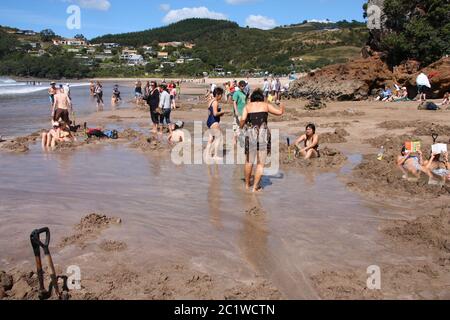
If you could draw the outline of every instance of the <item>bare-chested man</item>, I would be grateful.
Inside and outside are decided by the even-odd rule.
[[[69,115],[69,108],[71,113],[72,109],[71,111],[71,105],[70,100],[68,96],[65,92],[63,88],[60,88],[54,98],[53,109],[52,108],[53,121],[57,122],[61,118],[63,122],[67,123],[65,124],[70,124]]]

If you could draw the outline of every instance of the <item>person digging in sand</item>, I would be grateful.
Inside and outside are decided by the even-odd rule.
[[[270,153],[271,141],[270,131],[268,127],[268,120],[269,114],[280,116],[284,114],[286,108],[282,104],[277,108],[269,103],[265,102],[264,92],[258,88],[252,94],[250,98],[250,103],[245,106],[240,123],[240,128],[243,130],[241,134],[245,136],[245,152],[246,156],[245,171],[245,185],[248,191],[251,187],[250,183],[252,176],[253,168],[256,163],[256,169],[254,179],[253,192],[258,192],[262,190],[260,183],[263,175],[266,158]]]
[[[296,157],[301,156],[305,159],[318,158],[320,157],[319,146],[319,136],[316,132],[316,128],[314,124],[308,124],[306,128],[306,133],[298,138],[295,142],[296,152]],[[304,147],[300,149],[299,145],[304,141]]]

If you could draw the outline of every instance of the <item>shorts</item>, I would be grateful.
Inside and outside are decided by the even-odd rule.
[[[155,110],[151,110],[150,112],[151,118],[152,123],[157,125],[158,124],[160,123],[160,114],[156,113]]]
[[[69,113],[67,109],[56,109],[55,112],[53,119],[53,121],[58,122],[60,118],[65,123],[69,125],[70,124]]]
[[[418,88],[418,93],[420,94],[427,93],[429,89],[428,87],[423,85],[419,85]]]
[[[54,101],[54,95],[49,95],[49,99],[52,105],[53,105]]]
[[[135,98],[141,98],[143,96],[142,93],[136,92],[135,93]]]
[[[269,95],[269,91],[264,91],[264,97],[267,98],[268,98]]]
[[[169,125],[171,123],[170,119],[171,109],[163,109],[163,114],[160,115],[160,124],[163,125]]]

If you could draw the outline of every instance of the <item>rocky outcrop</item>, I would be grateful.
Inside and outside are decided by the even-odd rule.
[[[290,93],[293,97],[298,98],[303,97],[310,98],[315,95],[332,100],[359,100],[366,99],[370,94],[373,89],[382,87],[388,81],[392,81],[393,75],[386,64],[383,62],[379,56],[373,56],[366,59],[357,59],[344,64],[340,64],[328,66],[316,72],[312,72],[307,76],[299,79],[291,84]]]
[[[410,98],[414,98],[417,94],[416,79],[419,73],[423,72],[429,76],[432,87],[430,98],[441,98],[445,92],[450,92],[450,57],[445,57],[421,70],[419,62],[412,60],[407,61],[403,64],[395,68],[391,71],[380,55],[375,54],[365,59],[359,59],[351,61],[345,64],[340,64],[328,66],[318,71],[309,74],[293,82],[290,87],[290,95],[295,98],[311,98],[315,96],[333,100],[362,100],[366,99],[371,95],[375,95],[378,90],[387,84],[392,88],[394,83],[407,87]]]

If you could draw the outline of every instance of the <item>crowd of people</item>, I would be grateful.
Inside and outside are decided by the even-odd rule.
[[[431,84],[430,79],[434,77],[434,73],[429,76],[422,72],[418,75],[416,79],[417,91],[417,96],[412,98],[411,97],[407,87],[398,85],[399,84],[394,83],[393,88],[386,84],[379,92],[379,93],[375,99],[376,101],[389,102],[398,102],[411,101],[416,100],[420,102],[426,102],[432,88]],[[450,105],[450,94],[447,92],[444,96],[444,98],[440,106],[441,107]]]
[[[205,160],[214,162],[223,161],[223,147],[222,118],[226,113],[222,103],[227,103],[231,110],[235,145],[239,143],[245,149],[245,185],[247,189],[253,188],[254,193],[261,190],[261,179],[268,156],[271,152],[271,133],[268,125],[269,115],[280,116],[284,114],[286,108],[282,102],[282,93],[283,87],[279,78],[266,79],[262,87],[252,91],[249,82],[235,80],[224,83],[222,88],[212,83],[206,95],[207,106],[206,125],[208,129],[209,137],[205,152]],[[167,132],[169,143],[174,144],[185,141],[184,121],[171,122],[171,112],[177,108],[177,100],[180,96],[180,82],[164,82],[148,81],[143,88],[141,81],[136,81],[134,89],[134,103],[139,104],[148,104],[152,126],[152,133],[160,135]],[[53,147],[62,142],[77,140],[71,132],[72,100],[70,96],[70,85],[56,87],[56,83],[52,82],[48,92],[52,106],[52,129],[42,135],[42,147]],[[410,153],[404,145],[396,162],[405,179],[411,175],[417,179],[423,172],[430,177],[437,176],[446,181],[450,181],[450,173],[448,161],[448,153],[434,154],[426,161],[421,152]],[[314,124],[310,123],[305,127],[305,132],[296,139],[292,147],[296,158],[311,159],[320,158],[320,137]],[[381,92],[379,100],[386,101],[405,101],[409,98],[407,88],[396,85],[393,92],[387,85]],[[103,107],[103,86],[98,80],[95,84],[91,82],[90,93],[96,100],[99,112]],[[118,85],[114,85],[110,105],[118,105],[122,100]],[[426,99],[426,85],[424,78],[418,77],[420,100]],[[449,104],[450,97],[448,93],[444,97],[443,104]]]

